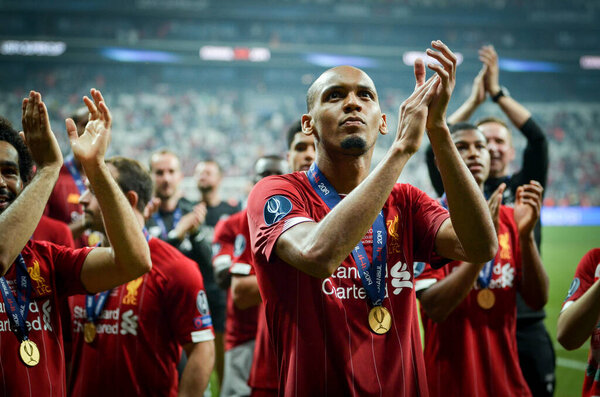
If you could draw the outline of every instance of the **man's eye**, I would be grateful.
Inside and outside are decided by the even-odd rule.
[[[372,93],[368,91],[365,90],[365,91],[358,92],[361,97],[367,97],[371,99],[375,98],[374,97]]]
[[[336,99],[341,98],[341,94],[335,90],[327,95],[327,99]]]

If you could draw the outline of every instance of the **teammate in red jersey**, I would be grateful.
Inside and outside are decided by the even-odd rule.
[[[225,368],[221,391],[221,396],[250,396],[250,389],[248,385],[248,379],[253,360],[259,309],[261,301],[252,262],[251,251],[249,245],[249,234],[246,210],[242,210],[217,224],[214,241],[215,253],[215,260],[223,261],[225,255],[230,257],[231,286],[227,306],[227,314],[225,334]],[[274,155],[260,157],[254,164],[254,183],[267,176],[283,174],[286,170],[286,164],[282,157]]]
[[[90,119],[83,134],[78,136],[73,121],[67,118],[67,130],[74,154],[83,165],[91,187],[96,193],[104,212],[104,220],[108,237],[113,244],[111,248],[85,248],[74,250],[44,242],[30,241],[59,173],[62,163],[62,155],[50,126],[47,111],[39,93],[33,91],[23,102],[23,141],[13,129],[3,124],[0,135],[0,265],[3,309],[0,314],[0,396],[64,396],[66,392],[62,332],[58,308],[60,299],[73,294],[102,291],[139,277],[151,268],[148,245],[141,230],[135,230],[136,219],[126,199],[112,178],[103,159],[110,139],[111,116],[100,92],[91,89],[92,100],[83,98],[90,112]],[[32,158],[38,167],[31,181]]]
[[[264,310],[264,305],[261,303],[259,310],[257,330],[254,354],[254,358],[248,381],[248,383],[252,390],[251,396],[255,397],[270,396],[276,396],[278,387],[277,368],[276,356],[269,337]],[[315,158],[315,148],[314,137],[303,134],[302,129],[301,121],[297,120],[289,128],[287,132],[287,138],[288,150],[286,154],[289,169],[293,172],[302,171],[308,171]]]
[[[572,282],[558,319],[557,334],[557,340],[566,350],[573,350],[578,348],[591,336],[588,363],[583,384],[582,396],[595,396],[600,395],[600,312],[600,283],[597,282],[600,277],[600,248],[594,248],[585,254],[578,265]]]
[[[428,264],[424,272],[417,277],[416,290],[421,303],[423,324],[425,332],[425,360],[430,396],[527,396],[531,394],[520,369],[516,341],[516,293],[520,290],[527,304],[536,309],[543,307],[548,297],[548,279],[535,244],[533,231],[540,214],[543,187],[537,182],[532,182],[518,188],[515,209],[500,204],[504,185],[499,188],[489,200],[495,222],[500,247],[492,261],[476,264],[456,261],[434,271]],[[475,126],[465,122],[451,126],[452,137],[458,150],[482,191],[490,170],[490,155],[486,145],[486,136]]]
[[[280,395],[427,395],[427,390],[412,279],[412,262],[419,260],[431,261],[434,253],[457,260],[488,261],[498,249],[493,225],[485,200],[453,145],[445,120],[446,108],[454,86],[456,57],[441,41],[434,41],[428,54],[440,63],[428,64],[436,74],[425,82],[425,68],[422,62],[415,63],[416,86],[414,93],[401,105],[397,138],[375,170],[370,173],[370,164],[377,135],[387,133],[386,116],[381,113],[375,85],[365,72],[349,66],[336,67],[325,72],[310,86],[307,97],[308,113],[302,116],[303,133],[315,136],[317,153],[315,162],[309,171],[265,178],[256,185],[248,200],[249,227],[258,283],[265,306],[266,319],[277,357]],[[447,211],[421,191],[409,185],[395,185],[405,164],[418,149],[426,128],[436,153],[449,197],[451,222]]]
[[[202,395],[208,383],[214,360],[214,338],[208,304],[201,274],[195,262],[189,259],[169,244],[147,234],[153,266],[150,272],[130,282],[100,294],[69,297],[72,322],[73,369],[70,378],[69,391],[72,396],[148,395],[178,396],[178,392],[185,395]],[[131,204],[141,229],[144,224],[143,211],[152,194],[152,180],[141,164],[134,160],[120,157],[106,160],[110,171]],[[88,189],[81,198],[87,223],[96,231],[104,233],[101,210],[93,193]],[[186,350],[187,362],[178,385],[177,363],[180,357],[180,347]]]

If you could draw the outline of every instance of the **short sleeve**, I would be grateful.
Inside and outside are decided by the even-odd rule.
[[[596,273],[598,273],[598,268],[600,264],[600,249],[596,249],[590,251],[584,255],[576,269],[574,277],[571,283],[566,297],[561,310],[564,310],[583,295],[594,283],[597,278]]]
[[[176,258],[181,263],[173,264],[177,271],[169,273],[166,295],[168,300],[165,305],[171,326],[176,339],[181,346],[191,342],[196,343],[213,340],[214,336],[210,311],[201,273],[194,262],[182,255]]]
[[[234,248],[234,255],[232,261],[232,265],[230,269],[230,274],[238,276],[246,276],[255,274],[252,264],[252,256],[249,238],[248,223],[247,217],[240,222],[240,229],[235,237]]]
[[[85,288],[81,280],[81,270],[87,256],[93,248],[87,247],[75,249],[53,244],[48,244],[53,260],[56,276],[56,285],[60,295],[64,297],[77,294],[85,294],[88,292]]]
[[[212,264],[214,269],[226,269],[230,267],[234,249],[235,235],[235,231],[232,227],[231,222],[232,216],[224,220],[220,220],[215,227],[215,230],[212,245]]]
[[[417,188],[411,187],[410,191],[413,215],[413,225],[414,257],[415,261],[421,261],[429,263],[435,266],[441,264],[446,263],[435,252],[435,239],[438,231],[443,222],[450,217],[447,210],[440,205],[439,203]]]
[[[302,199],[303,195],[296,185],[283,176],[273,176],[262,179],[253,189],[248,199],[248,219],[252,253],[257,257],[265,258],[269,262],[275,243],[281,234],[292,227],[303,222],[315,222],[307,213],[306,202]]]

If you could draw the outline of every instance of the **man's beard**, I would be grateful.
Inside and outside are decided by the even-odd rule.
[[[357,136],[349,136],[341,142],[341,145],[342,149],[360,149],[363,151],[365,150],[367,145],[366,141],[362,138]]]

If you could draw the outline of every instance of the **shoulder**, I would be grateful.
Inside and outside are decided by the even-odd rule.
[[[195,268],[195,262],[185,256],[176,248],[170,244],[158,238],[152,237],[148,243],[150,251],[153,267],[153,271],[156,265],[160,268],[169,268],[174,267],[178,268],[182,264],[194,264]]]

